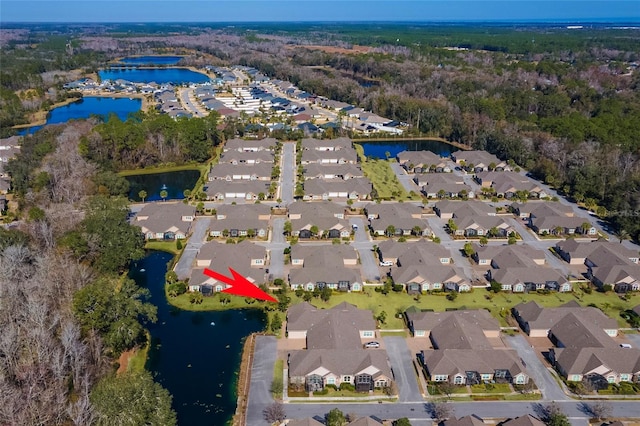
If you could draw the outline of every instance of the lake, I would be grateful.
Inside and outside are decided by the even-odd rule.
[[[73,119],[86,119],[93,115],[100,115],[106,120],[110,113],[115,113],[122,121],[126,120],[129,114],[141,110],[142,100],[138,98],[119,98],[97,97],[85,97],[75,102],[55,108],[48,113],[47,117],[46,124],[56,124],[63,123]],[[23,129],[18,132],[19,135],[31,134],[45,126],[35,126]]]
[[[148,327],[151,335],[151,346],[146,367],[173,396],[173,408],[177,411],[178,425],[203,425],[220,426],[228,423],[235,412],[237,401],[236,380],[240,362],[243,340],[247,335],[265,329],[265,317],[263,312],[255,309],[202,312],[183,311],[170,305],[165,297],[164,284],[167,263],[172,259],[172,255],[164,252],[152,251],[130,269],[130,275],[139,285],[150,290],[152,303],[158,307],[158,322]]]
[[[162,200],[160,193],[163,189],[167,191],[168,195],[166,199],[184,199],[184,189],[192,190],[200,176],[199,170],[184,170],[178,171],[148,174],[124,176],[129,181],[130,185],[129,199],[136,201],[142,201],[138,195],[141,190],[145,190],[148,194],[144,201],[155,201]]]
[[[150,56],[139,56],[125,57],[118,62],[125,64],[134,65],[175,65],[184,57],[180,56],[156,56],[152,55]]]
[[[210,78],[205,74],[182,68],[166,68],[150,69],[128,68],[123,69],[115,68],[108,69],[99,71],[98,74],[101,80],[116,80],[121,79],[132,82],[145,83],[155,82],[159,84],[170,83],[176,84],[197,83],[202,83],[209,82]]]
[[[459,150],[457,147],[438,140],[384,140],[386,141],[364,142],[355,142],[363,146],[365,156],[380,159],[386,159],[386,152],[390,153],[390,158],[395,158],[398,153],[404,151],[431,151],[443,157],[449,157],[451,153]]]

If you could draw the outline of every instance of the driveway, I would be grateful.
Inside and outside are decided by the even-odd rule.
[[[266,246],[270,251],[270,263],[269,268],[270,274],[275,278],[285,278],[284,263],[284,249],[289,246],[284,236],[284,223],[286,219],[281,217],[273,220],[272,235],[271,243],[266,244]]]
[[[534,350],[523,335],[517,335],[512,337],[508,336],[505,339],[510,346],[517,351],[519,356],[526,364],[526,369],[535,382],[538,388],[542,393],[544,401],[561,401],[569,399],[552,376],[548,369],[538,357]]]
[[[295,143],[288,142],[283,144],[281,163],[280,192],[280,197],[279,197],[284,205],[290,205],[294,200],[294,193],[296,173],[295,164]]]
[[[393,371],[398,390],[399,396],[398,402],[402,403],[411,402],[419,402],[423,401],[418,385],[415,371],[413,367],[413,356],[407,345],[405,338],[397,336],[389,336],[383,338],[387,352]]]
[[[449,235],[444,228],[445,223],[444,220],[437,217],[427,217],[427,221],[431,229],[436,236],[440,238],[441,242],[452,241]]]
[[[191,268],[197,254],[202,246],[206,242],[207,234],[207,230],[209,229],[211,218],[201,216],[196,218],[193,231],[181,256],[174,269],[179,279],[183,280],[189,277],[191,272]]]
[[[420,193],[420,189],[413,180],[412,175],[408,175],[404,169],[396,162],[390,162],[391,169],[393,170],[397,177],[400,182],[407,192],[411,192],[412,191],[418,194]]]
[[[271,336],[256,336],[254,355],[252,359],[251,376],[246,415],[246,425],[268,425],[263,416],[263,409],[274,401],[271,395],[270,390],[271,384],[273,380],[273,370],[277,352],[277,341],[275,337]]]
[[[350,218],[349,221],[351,226],[355,225],[359,228],[355,232],[355,240],[350,245],[357,250],[359,254],[362,274],[364,279],[369,282],[380,282],[380,273],[378,267],[378,260],[376,259],[372,250],[373,246],[373,242],[369,240],[368,229],[363,219],[358,217],[359,218]]]

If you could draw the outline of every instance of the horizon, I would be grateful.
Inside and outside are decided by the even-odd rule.
[[[566,0],[560,1],[536,0],[449,0],[403,0],[394,2],[389,0],[273,0],[204,1],[200,0],[137,0],[133,1],[115,0],[3,0],[0,21],[3,25],[10,24],[136,24],[151,23],[176,24],[305,23],[475,23],[504,23],[595,24],[618,23],[640,24],[640,5],[636,0],[594,1]]]

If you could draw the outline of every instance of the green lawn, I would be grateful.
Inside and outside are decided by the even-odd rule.
[[[178,250],[177,247],[176,241],[147,241],[145,245],[145,249],[162,251],[171,253],[177,255],[183,250]],[[182,241],[183,247],[187,244],[186,240]]]
[[[150,345],[149,341],[151,337],[148,332],[146,333],[148,341],[142,348],[138,349],[135,353],[129,360],[127,368],[128,372],[142,372],[145,368],[146,362],[148,358],[148,353]]]
[[[471,385],[471,393],[481,393],[502,394],[507,394],[513,392],[509,384],[500,383],[498,384],[487,384]]]
[[[509,325],[504,318],[516,304],[533,300],[545,307],[554,307],[575,299],[583,306],[594,304],[624,327],[629,326],[620,316],[620,312],[640,303],[640,295],[634,293],[627,302],[612,292],[606,294],[595,292],[587,294],[579,290],[570,294],[560,293],[544,294],[522,294],[502,293],[494,294],[482,289],[476,289],[472,292],[459,294],[455,301],[448,301],[443,293],[421,296],[419,301],[409,294],[392,292],[385,296],[367,287],[364,292],[341,293],[335,292],[327,303],[316,297],[310,301],[316,307],[328,309],[342,302],[346,302],[371,311],[377,316],[384,311],[386,315],[385,323],[380,326],[384,330],[394,330],[406,328],[403,319],[396,316],[411,306],[415,306],[421,309],[431,309],[435,311],[444,311],[448,309],[488,309],[499,321],[502,326]],[[230,303],[221,304],[219,294],[204,298],[201,304],[192,304],[188,293],[177,297],[168,299],[171,304],[185,310],[199,311],[222,310],[240,308],[263,308],[269,303],[230,295]],[[291,304],[303,302],[290,291]],[[285,313],[280,313],[281,318],[284,319]],[[269,312],[270,317],[275,312]]]
[[[284,361],[281,359],[277,359],[274,364],[274,375],[273,382],[276,382],[283,383],[283,375]],[[282,397],[282,393],[280,391],[279,393],[273,394],[274,398],[279,399],[283,398]]]
[[[363,148],[360,144],[354,144],[355,148],[361,160],[361,167],[366,177],[370,179],[377,193],[379,198],[385,199],[408,200],[406,199],[420,200],[422,199],[418,193],[410,197],[391,168],[388,160],[367,159],[364,157]]]

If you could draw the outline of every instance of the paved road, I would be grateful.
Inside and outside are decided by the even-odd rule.
[[[569,399],[551,375],[551,374],[541,360],[537,356],[537,355],[522,334],[510,337],[507,335],[506,340],[509,345],[517,351],[521,359],[525,361],[527,370],[535,382],[538,388],[543,393],[543,400],[550,401],[563,401]]]
[[[288,142],[283,144],[281,163],[280,193],[280,197],[279,197],[284,205],[290,205],[294,200],[294,194],[296,175],[296,170],[295,161],[296,155],[295,150],[296,146],[295,143]]]
[[[349,221],[351,226],[356,225],[358,228],[355,233],[355,240],[350,244],[359,252],[361,271],[364,279],[369,282],[380,282],[380,273],[378,265],[378,260],[376,259],[372,250],[374,244],[369,238],[368,229],[364,220],[358,217],[359,218],[350,218]]]
[[[196,218],[192,235],[189,238],[182,255],[174,268],[174,270],[180,280],[188,278],[191,272],[191,268],[197,254],[204,243],[206,242],[207,234],[210,224],[211,218],[202,216]]]
[[[418,194],[420,193],[420,189],[417,184],[413,180],[413,175],[407,174],[405,170],[396,162],[390,162],[391,169],[393,170],[397,177],[400,182],[408,193],[412,191]]]
[[[273,380],[273,368],[276,358],[277,351],[276,349],[277,341],[275,337],[271,336],[256,336],[254,356],[252,360],[251,376],[248,400],[247,404],[246,425],[251,426],[265,425],[269,424],[263,419],[263,409],[274,401],[270,393],[270,387]]]
[[[273,220],[272,235],[271,242],[266,244],[266,245],[270,251],[270,258],[269,273],[275,278],[285,278],[286,276],[284,268],[284,249],[289,246],[289,245],[284,236],[284,224],[286,220],[285,218],[277,218]]]
[[[398,389],[399,397],[398,402],[402,403],[409,402],[422,402],[424,401],[419,390],[415,371],[412,364],[413,356],[407,345],[405,338],[397,336],[389,336],[383,338],[389,359],[393,370],[394,376]]]
[[[188,112],[192,113],[194,117],[204,117],[206,114],[203,113],[198,106],[191,101],[190,96],[193,92],[193,88],[187,88],[179,91],[179,96],[182,104]]]
[[[630,341],[633,346],[639,349],[640,349],[640,334],[626,334],[626,336]]]
[[[322,417],[332,409],[337,407],[344,413],[352,413],[362,416],[370,415],[383,419],[397,419],[403,417],[408,417],[412,424],[424,424],[424,419],[431,419],[431,413],[427,402],[417,403],[350,404],[286,404],[287,418],[298,419],[316,416]],[[548,403],[542,402],[496,402],[484,401],[482,402],[449,402],[453,407],[453,413],[457,417],[475,414],[482,418],[504,418],[515,417],[530,414],[540,416],[540,408]],[[640,404],[636,401],[611,401],[612,417],[640,418]],[[575,425],[574,420],[585,420],[591,416],[584,413],[581,401],[562,401],[557,403],[563,413],[567,414]],[[420,419],[421,423],[413,422]],[[261,425],[265,423],[255,423]]]

